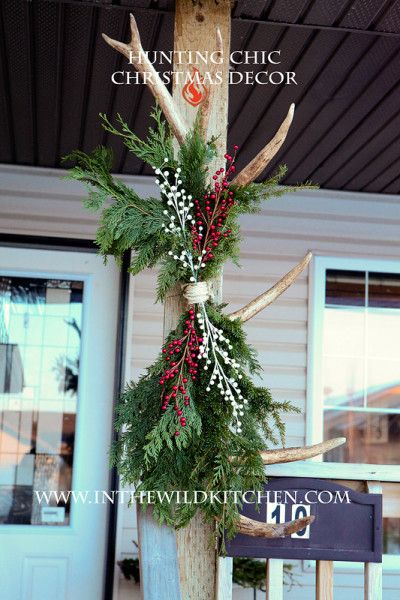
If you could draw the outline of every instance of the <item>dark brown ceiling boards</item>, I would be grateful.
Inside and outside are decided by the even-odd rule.
[[[232,85],[230,91],[230,142],[245,146],[239,162],[245,164],[273,134],[277,123],[281,122],[291,102],[297,103],[295,119],[283,149],[264,175],[270,174],[280,162],[288,165],[287,184],[311,179],[325,188],[396,194],[400,192],[400,0],[338,0],[332,3],[309,0],[239,0],[232,5],[232,50],[281,50],[282,62],[278,70],[296,72],[297,85]],[[136,15],[145,49],[171,50],[173,46],[173,0],[3,0],[0,5],[0,162],[51,167],[61,167],[61,157],[77,147],[89,151],[100,143],[112,145],[115,155],[114,170],[121,173],[150,174],[137,159],[129,155],[119,141],[111,138],[100,127],[98,113],[105,112],[111,116],[119,111],[138,135],[145,135],[152,98],[143,85],[113,85],[110,79],[111,72],[129,68],[119,55],[108,48],[99,35],[104,31],[116,39],[128,38],[128,15],[131,10]],[[250,65],[253,71],[266,70],[264,65]],[[237,64],[234,68],[240,75],[246,67]]]

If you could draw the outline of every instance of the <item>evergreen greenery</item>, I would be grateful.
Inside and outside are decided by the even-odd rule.
[[[266,562],[267,561],[249,558],[233,558],[233,582],[245,588],[252,588],[256,590],[266,591]],[[298,583],[293,572],[293,565],[291,564],[285,563],[283,569],[283,584],[288,586],[289,592],[294,585]]]
[[[195,364],[193,373],[189,370],[188,345],[191,338],[195,352],[201,352],[201,339],[198,329],[202,322],[195,310],[183,315],[176,329],[170,333],[157,360],[138,381],[128,385],[119,403],[116,427],[121,434],[112,451],[112,463],[118,466],[123,482],[136,485],[137,492],[149,490],[161,493],[185,489],[192,500],[196,491],[222,491],[242,491],[260,489],[265,481],[264,469],[259,452],[269,444],[284,440],[284,413],[294,409],[289,402],[274,402],[267,388],[255,386],[252,378],[260,373],[255,351],[248,345],[240,320],[230,321],[221,311],[222,307],[208,302],[201,309],[215,329],[223,333],[222,342],[229,346],[229,361],[225,360],[223,366],[225,381],[235,382],[238,376],[242,396],[247,404],[237,430],[231,424],[236,409],[221,395],[220,386],[210,384],[210,372]],[[110,150],[100,147],[90,155],[77,151],[68,157],[76,162],[68,176],[84,183],[89,193],[86,205],[90,210],[102,210],[96,241],[103,256],[113,255],[119,261],[127,249],[133,250],[130,270],[134,275],[149,267],[158,266],[158,299],[162,300],[175,283],[193,281],[193,273],[177,255],[182,252],[182,244],[193,253],[193,259],[201,261],[201,253],[192,248],[193,221],[176,236],[168,232],[165,222],[169,207],[167,188],[161,186],[161,200],[141,197],[118,178],[111,175],[112,155]],[[171,136],[161,117],[160,109],[156,108],[153,113],[155,127],[144,142],[135,135],[121,117],[117,116],[118,128],[114,127],[105,115],[101,115],[105,130],[121,137],[128,150],[157,170],[163,170],[168,186],[174,184],[174,176],[179,172],[180,186],[198,200],[198,214],[207,212],[207,199],[213,191],[207,176],[208,163],[215,155],[214,140],[205,142],[196,123],[175,158]],[[273,177],[263,182],[240,187],[231,185],[220,195],[227,198],[229,189],[235,200],[226,211],[225,220],[220,227],[221,235],[211,258],[199,272],[199,280],[206,281],[216,276],[227,259],[239,260],[240,231],[238,219],[241,214],[259,212],[264,200],[297,189],[279,186],[286,169],[282,166]],[[231,494],[223,503],[209,499],[201,504],[168,502],[155,497],[154,514],[159,521],[177,527],[185,526],[199,508],[209,520],[217,519],[219,533],[234,534],[240,505]],[[162,399],[173,395],[172,384],[165,375],[172,363],[166,363],[173,351],[188,357],[180,362],[178,397],[182,396],[181,427],[177,432],[177,408]],[[190,399],[183,406],[183,397]],[[188,323],[193,323],[193,334]]]

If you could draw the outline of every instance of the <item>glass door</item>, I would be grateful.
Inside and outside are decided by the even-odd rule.
[[[7,544],[7,558],[0,562],[6,569],[0,573],[3,588],[0,598],[28,600],[72,599],[99,600],[102,596],[107,510],[105,505],[92,504],[97,490],[107,490],[108,474],[108,452],[112,426],[113,376],[114,372],[118,273],[114,265],[104,266],[99,256],[87,253],[0,248],[0,539]],[[79,502],[73,501],[72,491],[78,494]]]

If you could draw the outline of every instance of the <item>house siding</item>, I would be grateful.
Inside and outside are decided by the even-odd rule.
[[[301,192],[269,201],[260,215],[242,217],[241,269],[227,263],[224,272],[224,300],[229,302],[229,310],[235,310],[273,284],[310,250],[315,254],[400,260],[400,220],[399,197],[388,195],[361,194],[325,190]],[[309,272],[305,272],[273,305],[246,324],[249,342],[256,347],[264,371],[262,383],[269,386],[276,400],[290,400],[302,413],[286,416],[287,445],[302,445],[307,437],[306,425],[307,393],[307,345],[309,317]],[[50,235],[83,238],[94,236],[96,217],[87,213],[81,206],[82,189],[74,183],[60,180],[61,171],[0,166],[0,232]],[[156,272],[145,272],[131,281],[129,303],[128,345],[126,356],[126,380],[137,378],[157,355],[162,339],[162,305],[154,304]],[[123,506],[118,515],[117,560],[134,555],[136,550],[131,540],[138,540],[134,509]],[[339,571],[335,576],[335,599],[362,598],[362,575]],[[285,597],[301,600],[312,597],[313,572],[303,572],[301,563],[296,563],[301,585],[285,591]],[[400,576],[388,573],[384,578],[384,600],[399,598]],[[150,179],[123,177],[125,181],[147,195],[156,193]],[[251,592],[239,589],[234,592],[235,600],[251,598]],[[115,583],[115,598],[122,599],[118,594],[120,575],[117,569]]]

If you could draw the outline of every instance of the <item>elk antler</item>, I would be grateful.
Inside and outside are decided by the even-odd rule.
[[[207,139],[207,133],[209,121],[211,113],[212,101],[214,86],[210,84],[210,88],[208,96],[205,99],[200,106],[199,110],[200,120],[200,127],[202,132],[205,139]],[[219,26],[216,29],[216,54],[218,59],[221,59],[223,55],[223,41],[221,32]]]
[[[311,458],[329,451],[345,443],[347,438],[339,437],[317,444],[311,446],[299,447],[282,448],[271,450],[261,451],[260,455],[264,464],[272,464],[292,462]]]
[[[275,538],[281,538],[297,532],[303,529],[308,525],[312,523],[315,519],[313,515],[305,517],[288,522],[277,524],[269,524],[254,520],[244,516],[240,515],[238,526],[238,532],[242,534],[254,537]]]
[[[266,465],[281,463],[293,462],[308,459],[325,453],[345,443],[347,439],[344,437],[338,437],[310,446],[282,448],[278,448],[271,450],[260,451],[260,455],[263,462]],[[240,462],[240,458],[232,456],[229,460],[233,461],[237,458]]]
[[[151,63],[143,49],[137,25],[134,16],[130,14],[131,42],[127,44],[115,40],[103,33],[102,35],[104,39],[109,45],[128,58],[130,62],[141,75],[145,83],[149,88],[155,98],[158,102],[178,142],[182,144],[186,136],[188,129],[171,95],[168,91],[157,72]]]
[[[228,315],[228,317],[232,320],[239,318],[244,322],[250,319],[276,300],[293,283],[297,277],[307,266],[311,260],[312,256],[312,252],[308,252],[301,262],[289,272],[272,287],[257,297],[240,309]]]
[[[269,524],[260,522],[241,515],[237,530],[242,534],[254,537],[275,538],[284,537],[301,530],[314,521],[315,517],[310,516],[279,524]],[[282,463],[301,460],[313,457],[322,454],[339,446],[346,442],[346,438],[341,437],[332,439],[312,446],[298,447],[261,451],[260,454],[264,464],[271,464]]]
[[[286,117],[275,135],[272,139],[242,171],[233,179],[231,183],[240,186],[246,185],[255,180],[264,170],[269,163],[278,152],[285,140],[293,119],[295,104],[292,102]]]

